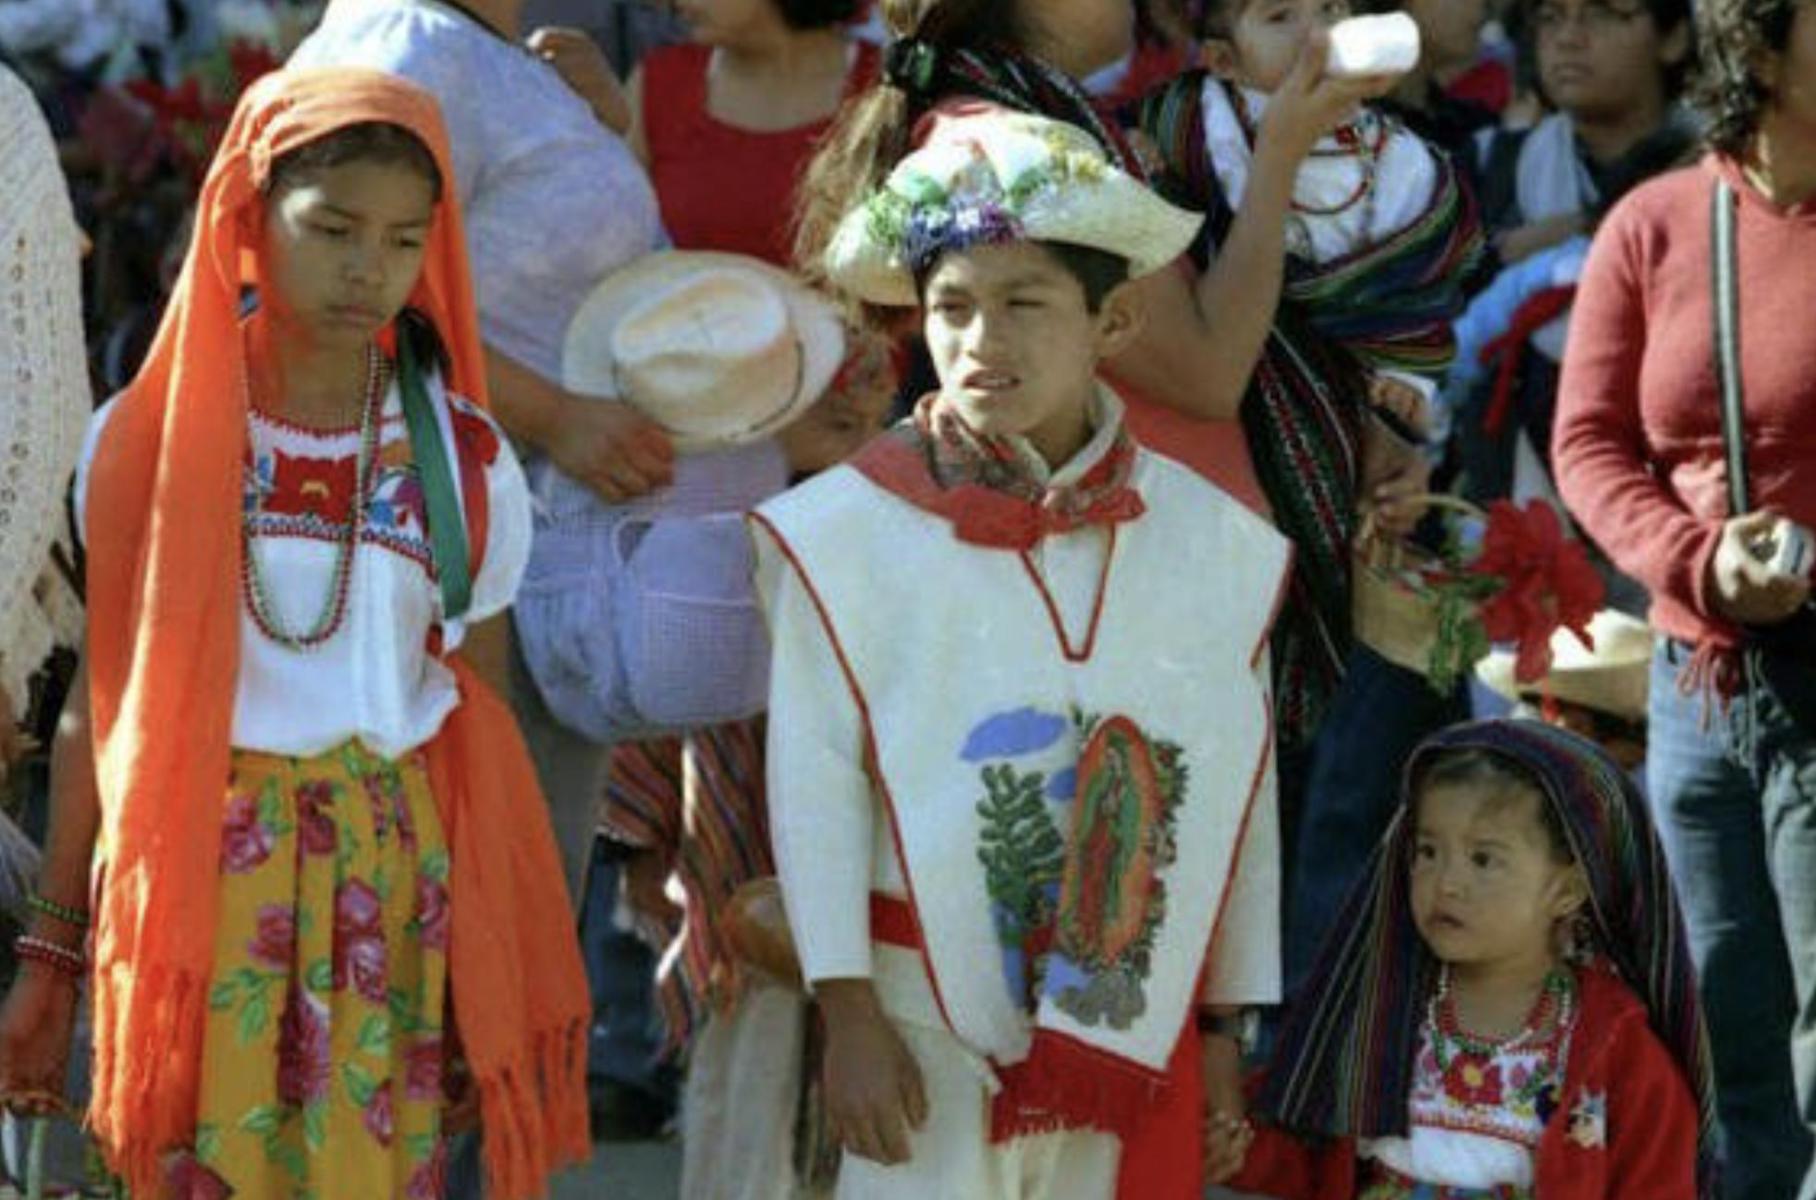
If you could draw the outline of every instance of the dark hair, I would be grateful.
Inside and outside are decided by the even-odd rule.
[[[822,256],[841,218],[859,200],[881,186],[894,166],[908,152],[914,123],[926,103],[886,78],[842,109],[805,172],[797,196],[795,258],[797,267],[811,279],[823,281]],[[891,34],[898,39],[916,39],[940,53],[975,47],[1019,46],[1022,36],[1013,0],[882,0],[882,9]]]
[[[1130,279],[1130,263],[1126,258],[1098,248],[1056,241],[1032,241],[1025,243],[1040,248],[1077,281],[1083,290],[1087,311],[1095,315],[1100,311],[1105,300],[1112,291]],[[917,295],[924,299],[927,283],[947,251],[933,258],[917,274],[915,282]]]
[[[773,0],[787,27],[796,30],[814,30],[840,25],[856,19],[863,7],[863,0]]]
[[[1716,149],[1732,155],[1744,151],[1755,136],[1773,95],[1762,78],[1762,61],[1770,56],[1782,55],[1788,47],[1795,15],[1807,0],[1698,0],[1697,24],[1701,64],[1692,89],[1693,100],[1710,121],[1706,139]]]
[[[1235,23],[1250,0],[1195,0],[1191,7],[1193,32],[1200,39],[1226,39],[1232,36]]]
[[[1563,820],[1547,796],[1541,779],[1510,756],[1479,748],[1442,751],[1432,756],[1412,782],[1412,793],[1417,797],[1436,787],[1475,788],[1497,795],[1530,793],[1536,801],[1549,846],[1559,862],[1572,863],[1576,860]]]
[[[373,121],[348,125],[307,143],[283,155],[272,164],[266,187],[267,192],[274,192],[292,184],[300,176],[309,172],[360,162],[402,166],[416,173],[431,183],[435,200],[440,201],[444,184],[432,151],[408,129],[391,123]]]

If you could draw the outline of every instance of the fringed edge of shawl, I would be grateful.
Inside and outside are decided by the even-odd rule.
[[[125,981],[94,989],[97,1005],[94,1018],[94,1091],[87,1114],[109,1168],[126,1180],[133,1193],[152,1197],[160,1194],[165,1157],[194,1137],[201,1078],[200,1056],[171,1053],[172,1048],[200,1046],[206,1021],[209,981],[188,971],[115,963],[106,970],[129,976]],[[118,1007],[104,1003],[110,995],[130,998]],[[136,998],[147,991],[156,994],[149,1004]]]
[[[530,1062],[520,1058],[485,1070],[475,1064],[475,1083],[479,1090],[488,1194],[503,1200],[530,1200],[545,1194],[550,1176],[565,1167],[590,1160],[592,1154],[585,1075],[586,1021],[571,1021],[557,1029],[540,1031],[531,1038]]]

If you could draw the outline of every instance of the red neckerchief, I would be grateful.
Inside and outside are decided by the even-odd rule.
[[[1048,534],[1069,532],[1090,525],[1111,526],[1136,519],[1146,511],[1140,493],[1128,483],[1136,450],[1125,428],[1119,427],[1114,441],[1101,459],[1073,484],[1052,488],[1033,478],[1010,446],[971,429],[932,393],[922,398],[911,417],[865,447],[851,460],[854,467],[881,487],[950,522],[960,542],[1017,551],[1031,550]]]

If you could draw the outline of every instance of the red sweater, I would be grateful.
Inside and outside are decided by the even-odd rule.
[[[1676,1063],[1648,1025],[1647,1011],[1634,993],[1614,975],[1602,970],[1579,971],[1582,1005],[1570,1046],[1561,1101],[1536,1150],[1535,1200],[1697,1200],[1698,1109]],[[1354,1200],[1359,1165],[1352,1140],[1311,1144],[1273,1128],[1261,1128],[1233,1188],[1289,1200]]]
[[[1706,579],[1723,520],[1728,514],[1719,391],[1713,359],[1710,209],[1715,172],[1730,178],[1739,196],[1737,237],[1746,428],[1754,503],[1816,529],[1816,302],[1816,201],[1788,210],[1776,209],[1725,159],[1711,159],[1644,184],[1616,207],[1596,238],[1576,300],[1559,394],[1553,450],[1561,492],[1570,510],[1619,567],[1650,588],[1654,627],[1691,642],[1730,643],[1735,631],[1710,610]]]

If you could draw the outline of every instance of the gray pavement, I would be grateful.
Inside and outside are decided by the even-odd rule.
[[[679,1200],[680,1146],[674,1142],[616,1142],[597,1145],[594,1160],[587,1169],[568,1173],[554,1186],[552,1200]],[[1244,1200],[1233,1193],[1212,1188],[1205,1200]]]

